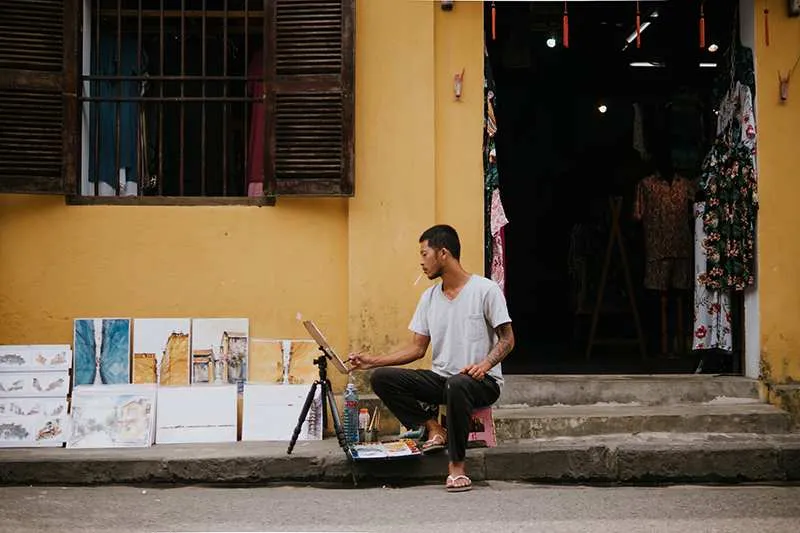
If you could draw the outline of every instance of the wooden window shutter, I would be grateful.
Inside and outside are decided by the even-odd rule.
[[[267,114],[266,193],[333,196],[348,196],[354,193],[354,124],[355,0],[266,0],[270,15],[267,22]]]
[[[79,10],[75,0],[7,0],[0,7],[0,192],[33,193],[70,193],[74,191],[76,180],[77,127],[78,121],[76,68],[77,64],[76,41]]]

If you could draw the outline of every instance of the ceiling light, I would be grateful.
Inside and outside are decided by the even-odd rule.
[[[634,67],[640,68],[644,68],[663,67],[665,64],[658,62],[638,61],[640,62],[633,62],[629,63],[629,66]]]
[[[642,23],[641,24],[639,30],[639,35],[640,35],[651,25],[651,21],[646,21]],[[636,38],[637,37],[637,33],[638,32],[634,31],[626,38],[626,42],[629,44],[633,42]]]
[[[556,46],[557,42],[555,38],[553,37],[551,37],[547,39],[546,43],[547,47],[552,48],[553,48]]]
[[[717,52],[719,48],[719,47],[715,42],[708,47],[708,51],[712,53]]]
[[[702,62],[698,65],[702,68],[715,68],[717,67],[717,63],[704,63]]]
[[[604,114],[606,113],[608,109],[606,105],[602,104],[598,107],[598,111],[602,114]]]

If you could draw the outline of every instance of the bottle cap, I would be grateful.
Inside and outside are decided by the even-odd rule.
[[[368,409],[364,408],[361,408],[360,411],[362,413],[366,413],[364,412],[368,413]]]

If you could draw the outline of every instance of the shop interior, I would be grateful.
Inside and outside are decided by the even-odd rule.
[[[737,2],[671,1],[649,2],[485,2],[486,60],[495,100],[497,168],[502,201],[509,223],[505,228],[505,292],[515,325],[516,349],[503,365],[506,373],[650,373],[739,372],[743,340],[740,296],[733,301],[733,351],[727,354],[693,350],[693,204],[697,192],[687,191],[685,226],[690,236],[688,254],[689,284],[676,288],[670,281],[666,291],[645,287],[647,253],[642,221],[634,217],[639,184],[648,176],[684,176],[689,184],[699,182],[703,160],[716,135],[716,107],[730,82],[738,39]],[[624,246],[624,259],[615,240],[608,258],[607,251],[610,235],[618,235]]]

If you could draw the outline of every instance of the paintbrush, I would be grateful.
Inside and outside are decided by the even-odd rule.
[[[374,410],[373,414],[371,418],[370,423],[367,429],[368,431],[372,431],[375,426],[375,422],[377,415],[378,409],[377,405]]]

